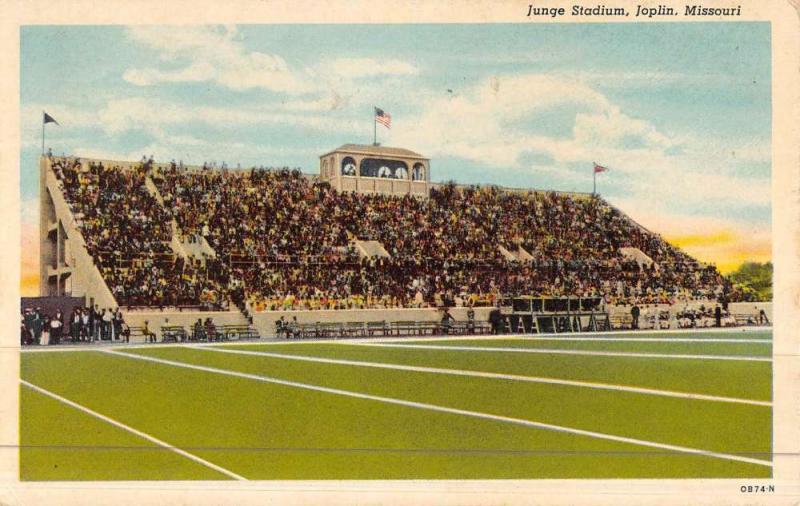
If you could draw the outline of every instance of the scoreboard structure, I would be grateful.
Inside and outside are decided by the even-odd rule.
[[[403,148],[387,147],[376,145],[347,144],[320,156],[320,180],[329,182],[333,188],[342,191],[350,191],[364,193],[377,193],[397,195],[410,194],[420,196],[427,196],[430,188],[430,160],[420,154]]]

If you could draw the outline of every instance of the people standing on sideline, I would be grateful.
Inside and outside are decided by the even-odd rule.
[[[45,324],[44,320],[44,316],[40,307],[37,307],[33,314],[32,326],[33,332],[33,342],[36,343],[40,342],[41,337]]]
[[[21,315],[21,324],[20,328],[21,332],[20,337],[20,344],[21,346],[26,345],[31,343],[28,340],[27,334],[28,334],[25,322],[25,314]]]
[[[81,320],[80,341],[91,341],[91,326],[90,321],[91,317],[89,307],[84,307],[81,313]]]
[[[74,308],[72,315],[70,319],[70,330],[69,328],[70,338],[71,342],[76,343],[78,342],[80,336],[81,316],[81,312],[80,308]]]
[[[444,335],[448,335],[450,332],[453,320],[452,314],[451,316],[446,306],[443,310],[443,314],[441,320],[440,327],[441,325],[441,331]]]
[[[631,329],[635,330],[639,328],[640,309],[637,304],[634,304],[631,310],[632,321],[631,324]]]
[[[501,311],[497,308],[493,308],[489,314],[489,320],[491,328],[491,332],[493,335],[497,335],[501,333]]]
[[[111,334],[112,330],[112,321],[113,317],[111,311],[104,308],[102,316],[102,333],[103,331],[102,340],[110,340],[112,336]]]
[[[113,313],[113,319],[112,324],[113,334],[114,340],[120,340],[122,336],[121,335],[122,331],[123,319],[120,309],[116,308]]]
[[[50,340],[52,344],[56,345],[60,344],[60,340],[62,331],[63,323],[61,319],[61,312],[57,311],[56,316],[50,320]]]
[[[474,334],[475,330],[475,312],[473,306],[471,302],[469,308],[467,312],[467,330],[469,334]]]
[[[24,314],[22,318],[22,330],[25,334],[23,340],[25,344],[31,344],[35,342],[33,326],[34,318],[34,312],[28,308],[24,309]]]
[[[91,310],[90,316],[91,330],[91,340],[92,342],[100,340],[100,314],[96,303]]]
[[[50,336],[49,319],[43,323],[46,323],[45,327],[44,325],[42,331],[40,345],[51,345]]]

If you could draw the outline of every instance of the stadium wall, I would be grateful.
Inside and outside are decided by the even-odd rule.
[[[199,319],[204,321],[210,317],[216,326],[229,325],[242,325],[247,326],[248,322],[242,313],[238,311],[169,311],[147,310],[126,310],[122,308],[121,312],[126,323],[129,327],[144,327],[146,320],[150,331],[154,332],[159,340],[161,339],[161,327],[165,325],[172,325],[181,326],[190,332],[193,325]],[[141,342],[141,338],[136,339]],[[262,337],[266,336],[262,333]]]
[[[118,304],[85,246],[84,240],[71,210],[64,197],[48,158],[42,157],[40,163],[44,192],[41,196],[41,214],[54,216],[53,222],[46,216],[40,224],[40,247],[41,277],[40,294],[58,296],[66,295],[86,297],[88,304],[96,304],[101,308],[116,308]],[[69,290],[65,288],[69,279]]]
[[[771,302],[741,302],[729,303],[728,307],[730,314],[738,314],[750,316],[757,316],[762,308],[771,322],[773,321],[773,303]]]
[[[431,322],[441,321],[442,311],[435,308],[400,308],[396,309],[355,309],[321,310],[273,311],[261,311],[253,314],[253,323],[262,337],[272,337],[276,335],[274,323],[282,317],[287,321],[291,321],[296,317],[299,324],[328,323],[366,322],[377,322],[384,321],[388,323],[404,321]],[[450,315],[457,321],[466,321],[468,308],[464,307],[449,308]],[[491,307],[475,307],[475,321],[488,321]]]

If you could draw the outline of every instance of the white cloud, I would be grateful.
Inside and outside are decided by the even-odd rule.
[[[402,76],[415,75],[419,73],[419,69],[410,63],[396,59],[392,59],[378,60],[370,58],[339,58],[321,66],[321,72],[326,74],[331,73],[349,79],[389,75],[397,75]]]
[[[120,134],[130,130],[143,129],[155,135],[164,135],[163,129],[169,126],[190,126],[194,124],[202,124],[220,128],[232,128],[262,124],[263,125],[295,126],[320,131],[357,131],[364,128],[352,121],[344,120],[338,116],[319,114],[306,114],[319,109],[316,105],[309,106],[306,111],[300,110],[299,102],[294,105],[295,111],[286,111],[279,107],[258,106],[237,108],[204,106],[192,107],[162,100],[139,97],[111,100],[97,112],[96,118],[99,125],[110,134]],[[197,144],[199,141],[187,139],[186,141]]]
[[[286,148],[278,146],[260,145],[241,142],[226,142],[204,143],[200,145],[188,145],[176,142],[174,137],[167,137],[157,139],[146,146],[132,151],[115,151],[87,144],[76,148],[73,154],[85,158],[121,161],[134,161],[139,160],[144,156],[153,156],[157,163],[166,163],[172,160],[180,160],[189,165],[201,165],[205,162],[216,162],[220,164],[225,160],[230,167],[235,167],[240,164],[244,167],[261,164],[266,160],[272,160],[279,165],[286,159],[306,156],[309,152],[320,153],[325,149],[321,146],[310,146],[306,149]],[[316,167],[302,167],[304,171],[314,172]]]
[[[310,66],[290,66],[281,55],[250,50],[246,48],[236,27],[191,26],[187,27],[159,26],[130,27],[127,32],[130,39],[157,52],[160,65],[129,68],[123,74],[123,80],[140,87],[169,83],[213,82],[235,91],[263,89],[295,98],[283,102],[281,108],[286,111],[301,112],[336,110],[349,105],[354,101],[360,102],[369,98],[361,87],[363,78],[405,78],[419,74],[419,69],[411,63],[397,59],[378,60],[364,57],[344,57]]]
[[[670,144],[669,139],[648,123],[625,115],[602,94],[580,82],[539,74],[493,77],[455,96],[429,100],[419,117],[409,119],[392,134],[392,142],[421,149],[432,156],[459,156],[484,163],[520,167],[520,157],[527,152],[544,152],[558,162],[592,160],[597,148],[608,150],[634,146],[662,148]],[[572,138],[556,137],[545,134],[549,129],[544,114],[560,111],[576,111]]]
[[[586,148],[623,147],[630,149],[644,148],[665,149],[672,145],[671,139],[657,131],[653,125],[643,120],[632,118],[622,113],[616,108],[611,108],[601,113],[580,113],[576,115],[573,132],[575,142]]]
[[[167,70],[154,68],[133,68],[126,71],[123,76],[126,81],[139,86],[147,86],[167,82],[214,82],[237,91],[259,88],[290,94],[302,94],[316,89],[313,81],[306,72],[291,69],[280,55],[246,50],[239,39],[236,27],[182,26],[138,26],[127,29],[131,39],[158,52],[160,59],[174,67]]]
[[[23,227],[34,226],[38,228],[39,220],[39,198],[30,198],[21,201],[20,206],[20,214]]]

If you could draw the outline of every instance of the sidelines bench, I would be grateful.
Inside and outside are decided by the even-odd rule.
[[[150,342],[151,337],[155,340],[155,335],[151,330],[146,333],[144,327],[140,326],[129,327],[130,334],[129,337],[130,342],[136,342],[134,341],[140,339],[146,342]]]
[[[223,340],[242,340],[259,339],[260,337],[259,333],[254,329],[247,325],[222,325],[218,327],[217,326],[218,332]]]
[[[491,332],[491,326],[489,322],[483,321],[455,321],[450,324],[449,334],[454,335],[474,335],[487,334]]]
[[[386,336],[389,329],[385,321],[381,321],[377,322],[366,322],[366,330],[367,336],[373,336],[378,333],[383,336]]]
[[[187,340],[188,336],[187,332],[183,326],[172,325],[170,326],[161,326],[161,342],[165,343],[172,342],[182,342]]]
[[[351,338],[380,336],[385,337],[431,336],[444,334],[444,327],[439,321],[397,321],[388,323],[384,321],[374,321],[370,322],[325,322],[303,323],[289,326],[287,330],[283,330],[278,337],[291,338]],[[447,326],[449,335],[459,335],[488,334],[491,329],[490,323],[485,321],[453,321]]]

